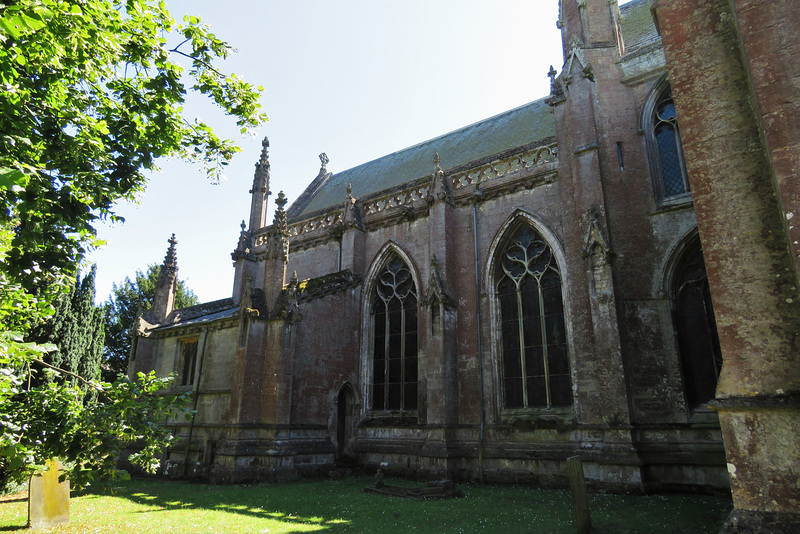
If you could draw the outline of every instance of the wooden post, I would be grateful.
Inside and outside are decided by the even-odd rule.
[[[578,456],[567,458],[567,468],[574,506],[579,534],[585,534],[590,533],[592,528],[585,483],[582,461]]]

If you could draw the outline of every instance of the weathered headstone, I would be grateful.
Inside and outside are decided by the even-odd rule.
[[[567,468],[576,516],[578,531],[581,534],[586,534],[591,532],[592,527],[582,463],[578,456],[567,458]]]
[[[43,472],[32,476],[29,485],[28,512],[28,525],[30,529],[47,528],[69,522],[70,488],[69,480],[59,481],[60,474],[63,470],[61,463],[56,460],[48,460],[45,465],[48,469]]]

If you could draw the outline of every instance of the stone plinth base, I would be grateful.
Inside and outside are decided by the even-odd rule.
[[[729,516],[721,531],[721,534],[794,534],[800,531],[800,513],[759,512],[734,509]]]

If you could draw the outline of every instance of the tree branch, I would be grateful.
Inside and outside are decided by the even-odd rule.
[[[76,378],[88,386],[101,393],[105,392],[105,390],[94,383],[85,379],[81,376],[75,373],[71,372],[50,364],[38,358],[35,362],[36,362],[46,367],[56,371]]]

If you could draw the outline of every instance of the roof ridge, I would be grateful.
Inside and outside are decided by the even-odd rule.
[[[409,146],[326,176],[322,179],[317,175],[292,205],[288,213],[294,219],[344,201],[346,197],[344,187],[351,182],[357,198],[362,196],[418,178],[427,172],[432,172],[433,153],[438,151],[449,166],[456,166],[494,153],[509,146],[518,146],[553,134],[552,119],[544,117],[544,109],[549,113],[550,107],[543,97]],[[430,154],[427,154],[426,147],[430,147]]]

